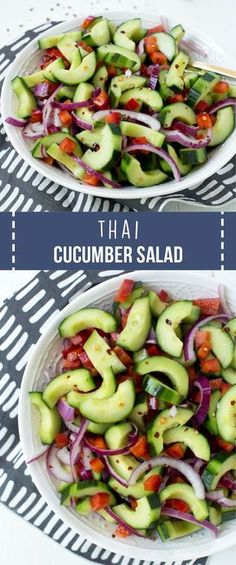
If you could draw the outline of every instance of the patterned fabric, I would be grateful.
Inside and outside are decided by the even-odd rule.
[[[168,202],[188,202],[193,205],[220,206],[234,199],[236,189],[235,158],[217,173],[199,186],[174,195],[150,198],[140,200],[118,201],[103,199],[80,193],[76,193],[43,177],[23,161],[13,148],[6,137],[4,128],[0,119],[0,211],[64,211],[126,211],[130,210],[139,211],[151,210],[161,212]],[[0,50],[0,84],[4,78],[9,65],[20,51],[38,34],[56,23],[50,22],[27,32],[12,43]]]
[[[24,369],[32,351],[33,346],[44,331],[45,323],[50,319],[73,298],[95,284],[99,283],[106,277],[110,277],[119,273],[110,271],[101,272],[91,271],[86,272],[52,271],[45,272],[41,272],[14,296],[5,302],[0,310],[0,501],[60,544],[78,555],[86,558],[92,562],[107,565],[151,565],[150,563],[127,558],[110,552],[86,540],[82,536],[74,534],[50,509],[37,491],[26,468],[19,440],[17,421],[18,402],[19,390]],[[186,561],[181,565],[205,565],[207,558]]]

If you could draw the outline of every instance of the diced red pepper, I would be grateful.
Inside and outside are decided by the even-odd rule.
[[[120,114],[117,112],[111,112],[106,118],[106,122],[110,124],[119,124],[121,120],[121,114]]]
[[[158,345],[153,344],[149,344],[151,345],[147,345],[146,348],[149,357],[150,356],[162,355],[162,352]]]
[[[145,137],[134,137],[136,138],[132,138],[132,142],[135,144],[147,144],[148,142],[147,138]]]
[[[67,432],[62,432],[64,433],[57,433],[56,437],[55,438],[56,447],[58,448],[62,448],[68,445],[69,444],[69,440]]]
[[[116,67],[112,66],[114,65],[109,65],[107,68],[107,70],[109,78],[115,78],[113,77],[117,76],[117,71]]]
[[[139,102],[133,98],[132,98],[124,105],[125,109],[133,111],[135,111],[139,109]]]
[[[90,331],[86,330],[84,330],[79,333],[80,334],[76,334],[76,336],[70,338],[71,343],[76,346],[79,345],[82,347],[87,340],[90,334]]]
[[[232,385],[229,384],[222,381],[221,390],[222,395],[223,395],[230,389]]]
[[[213,90],[215,93],[224,94],[222,93],[227,93],[229,90],[229,83],[226,81],[220,81],[214,86]]]
[[[185,449],[181,443],[175,443],[170,446],[165,448],[166,453],[167,452],[169,456],[178,459],[182,459],[184,455],[185,451]]]
[[[68,154],[72,154],[76,147],[76,143],[72,140],[66,137],[61,142],[59,145],[59,146],[61,149],[62,150]]]
[[[166,291],[162,289],[161,291],[157,293],[161,301],[166,302],[167,302],[169,297],[167,292]]]
[[[220,303],[219,298],[211,298],[207,299],[197,299],[193,300],[193,304],[196,305],[200,307],[200,312],[201,316],[205,315],[206,316],[211,315],[215,315],[219,313],[219,309]]]
[[[39,109],[34,109],[31,114],[30,121],[32,123],[41,123],[42,121],[42,111]]]
[[[88,52],[89,53],[93,52],[93,48],[90,46],[84,41],[79,41],[78,45],[84,50]]]
[[[150,457],[148,444],[147,439],[145,435],[144,435],[140,437],[135,444],[135,445],[130,448],[130,452],[135,456],[139,458],[146,459],[147,459]]]
[[[213,358],[209,359],[207,359],[201,362],[201,370],[205,373],[215,373],[220,372],[221,368],[221,366],[218,360],[219,359]]]
[[[115,531],[115,535],[116,537],[125,538],[131,535],[129,529],[124,526],[120,524],[116,527]]]
[[[93,100],[94,105],[100,109],[105,109],[109,108],[109,98],[108,94],[104,91],[100,91],[102,92]]]
[[[228,453],[232,452],[235,448],[235,446],[233,444],[226,441],[221,438],[218,438],[217,436],[216,441],[217,443],[220,447],[222,449],[227,453]]]
[[[197,120],[198,126],[202,129],[208,128],[207,129],[212,127],[212,123],[211,116],[206,112],[201,113],[197,114]]]
[[[195,340],[195,345],[196,349],[199,349],[205,342],[209,342],[211,337],[211,336],[210,332],[202,330],[200,330],[196,333]]]
[[[98,186],[100,183],[100,181],[95,174],[89,173],[85,173],[83,177],[83,180],[85,184],[88,184],[92,186]]]
[[[148,478],[149,479],[144,480],[144,489],[148,491],[152,491],[154,492],[158,491],[162,480],[162,478],[159,474],[155,474]]]
[[[107,446],[105,441],[103,437],[101,436],[89,436],[88,439],[90,444],[100,449],[107,449]]]
[[[196,111],[197,113],[201,113],[206,112],[209,107],[209,104],[206,102],[202,100],[198,102],[196,106]]]
[[[81,27],[83,29],[88,29],[86,28],[90,27],[91,23],[94,21],[95,17],[93,16],[89,16],[82,22]]]
[[[160,25],[157,25],[153,27],[148,29],[147,31],[147,35],[149,35],[159,32],[166,32],[166,27],[162,24],[158,24]]]
[[[51,59],[57,60],[55,59],[59,58],[63,57],[63,56],[59,49],[55,47],[51,47],[53,48],[48,48],[46,51],[47,56]]]
[[[125,350],[118,346],[115,346],[113,351],[120,360],[125,366],[133,365],[134,363],[133,359],[132,358]]]
[[[190,367],[186,367],[186,371],[187,370],[190,382],[194,382],[196,380],[197,376],[196,370],[195,367],[191,366]]]
[[[174,103],[183,102],[184,100],[184,96],[181,94],[177,93],[172,96],[168,98],[168,103]]]
[[[99,458],[95,458],[90,461],[90,465],[94,472],[99,473],[104,469],[104,464]]]
[[[109,505],[110,497],[109,493],[98,493],[94,495],[93,494],[90,498],[92,510],[95,511],[95,512],[107,507]]]
[[[114,298],[114,302],[117,302],[122,303],[126,302],[130,295],[134,287],[135,283],[135,281],[129,279],[125,279],[122,283],[120,287],[116,293]]]
[[[94,367],[86,352],[84,351],[78,353],[78,356],[83,366],[87,369],[93,369]]]
[[[43,161],[47,164],[51,166],[53,165],[54,161],[54,159],[52,157],[48,156],[44,157],[43,156]]]
[[[132,496],[128,496],[128,501],[130,505],[132,510],[135,510],[137,507],[138,503],[136,499]]]
[[[207,359],[208,356],[211,350],[211,343],[210,341],[206,341],[198,348],[197,352],[197,356],[201,361]]]
[[[218,378],[214,379],[210,379],[209,381],[209,385],[212,391],[217,390],[221,390],[221,389],[223,382],[221,378]]]
[[[166,65],[167,63],[167,57],[161,52],[159,51],[155,51],[151,53],[150,54],[149,56],[153,64]]]
[[[183,512],[185,513],[190,511],[190,509],[188,505],[185,501],[178,499],[171,499],[166,502],[166,506],[170,508],[174,509],[178,511]]]
[[[63,110],[59,112],[59,117],[61,122],[63,126],[68,127],[71,125],[72,121],[72,117],[68,111],[67,110]]]

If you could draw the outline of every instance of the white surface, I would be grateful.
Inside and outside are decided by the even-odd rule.
[[[50,540],[44,535],[38,532],[36,528],[31,527],[18,517],[4,507],[0,505],[0,513],[1,533],[0,537],[1,543],[1,562],[10,565],[15,565],[16,561],[19,565],[32,565],[32,556],[34,556],[33,565],[42,565],[43,562],[47,565],[53,565],[56,563],[59,565],[73,565],[76,558],[78,563],[84,563],[83,560],[64,550],[55,543]],[[18,290],[20,286],[29,281],[35,273],[34,271],[16,272],[5,271],[1,272],[0,301],[8,297],[11,292]],[[223,559],[225,559],[228,565],[235,565],[236,546],[230,549],[210,558],[207,565],[222,565]],[[220,280],[226,282],[235,284],[236,272],[227,272],[223,273],[215,273]],[[14,532],[17,539],[17,544],[12,543],[12,532]],[[208,272],[209,276],[214,276],[214,272]],[[175,565],[179,565],[179,561],[175,561]]]
[[[129,5],[129,9],[137,9],[139,5],[141,10],[147,10],[148,13],[162,13],[177,20],[180,19],[186,28],[193,26],[200,29],[214,39],[233,55],[236,51],[233,39],[233,29],[230,29],[229,21],[235,21],[236,13],[236,5],[234,0],[225,0],[223,12],[221,0],[182,0],[159,0],[157,9],[155,0],[134,0]],[[43,0],[36,6],[35,0],[28,0],[24,3],[20,0],[12,11],[12,2],[9,2],[4,13],[4,28],[1,37],[1,42],[11,38],[18,32],[43,21],[50,19],[69,19],[84,12],[84,10],[92,12],[96,7],[96,11],[103,11],[111,7],[111,3],[107,0],[87,1],[85,8],[83,3],[76,0],[72,0],[68,5],[60,2],[54,3]],[[172,197],[165,210],[188,210],[195,209],[191,204],[184,204],[175,202],[176,197]],[[119,6],[119,9],[125,8],[127,4],[126,0],[112,0],[112,10]],[[236,200],[235,203],[231,203],[224,209],[236,210]],[[206,211],[210,209],[202,206],[196,209]]]

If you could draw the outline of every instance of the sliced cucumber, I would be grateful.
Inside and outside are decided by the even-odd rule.
[[[77,156],[81,157],[82,153],[81,147],[76,139],[70,135],[63,132],[59,132],[41,138],[37,141],[33,147],[32,151],[32,155],[36,158],[42,159],[41,158],[43,157],[42,150],[43,146],[46,150],[54,143],[59,144],[66,138],[70,139],[76,143],[76,147],[74,151],[74,152]]]
[[[82,180],[82,179],[84,175],[84,170],[70,155],[65,153],[64,151],[60,149],[59,145],[55,143],[53,143],[47,150],[47,154],[53,158],[56,161],[64,166],[73,174],[75,178]]]
[[[172,63],[166,77],[166,86],[176,91],[182,91],[184,88],[184,80],[183,78],[184,72],[188,64],[189,58],[185,53],[181,52],[179,52]]]
[[[137,500],[137,506],[134,511],[125,503],[113,506],[113,510],[117,515],[117,516],[123,520],[132,527],[138,529],[143,529],[149,528],[152,524],[158,520],[160,516],[161,508],[160,500],[159,496],[155,493],[148,496],[143,497]]]
[[[97,57],[98,61],[103,61],[107,64],[113,65],[119,68],[126,68],[131,69],[135,73],[140,69],[141,65],[141,60],[137,54],[131,50],[123,47],[111,44],[107,44],[97,49]]]
[[[145,34],[145,30],[142,29],[142,22],[140,18],[134,18],[136,19],[129,20],[123,23],[119,26],[117,28],[113,39],[115,44],[131,50],[135,52],[136,46],[136,42],[141,40]]]
[[[176,415],[171,417],[169,409],[163,410],[152,422],[149,428],[147,436],[149,445],[154,456],[155,455],[161,453],[164,447],[164,443],[163,436],[166,431],[177,426],[181,426],[185,424],[190,420],[193,415],[192,411],[188,409],[178,407],[176,410]]]
[[[141,165],[137,159],[126,153],[123,157],[121,163],[121,170],[125,175],[129,182],[133,185],[137,187],[146,187],[150,186],[157,185],[166,181],[168,177],[164,172],[159,169],[148,171],[144,171],[141,167]]]
[[[115,318],[109,313],[103,310],[96,308],[85,308],[76,312],[64,319],[61,323],[59,327],[59,333],[61,337],[72,337],[83,330],[90,328],[96,328],[108,333],[116,331],[116,326],[117,326]]]
[[[27,118],[31,116],[33,110],[37,108],[37,104],[36,99],[33,94],[27,86],[22,78],[17,77],[12,80],[12,88],[18,99],[18,103],[17,114],[18,117],[23,119]]]
[[[234,385],[224,394],[222,398],[217,405],[216,416],[216,420],[220,436],[226,441],[233,444],[236,444],[236,385]]]
[[[130,310],[125,328],[123,329],[118,338],[117,343],[120,346],[131,351],[138,351],[142,347],[146,340],[150,330],[151,326],[151,313],[150,308],[149,301],[147,297],[143,297],[136,300]]]
[[[130,294],[126,301],[123,303],[122,304],[122,308],[127,309],[128,309],[134,304],[135,300],[142,297],[145,291],[144,287],[141,284],[140,286],[136,286]]]
[[[99,374],[103,375],[105,370],[110,367],[113,371],[115,375],[122,372],[127,369],[124,364],[120,360],[113,351],[112,352],[108,343],[102,338],[95,329],[84,344],[84,349],[93,365],[99,373]]]
[[[185,426],[179,426],[179,427],[166,431],[164,435],[164,443],[168,445],[172,443],[179,442],[183,443],[193,452],[195,456],[205,461],[209,461],[211,454],[210,447],[208,442],[204,435],[198,432],[198,430]]]
[[[233,358],[234,348],[234,344],[229,334],[220,328],[216,328],[210,325],[202,326],[202,330],[210,333],[211,339],[211,344],[212,350],[215,355],[224,369],[228,367],[231,363]]]
[[[53,82],[55,81],[54,77],[53,72],[57,70],[64,69],[65,67],[63,60],[60,58],[58,58],[47,66],[45,69],[37,71],[36,72],[29,75],[25,75],[21,77],[25,84],[28,88],[32,88],[38,84],[45,81],[45,80],[49,80]]]
[[[151,311],[152,315],[155,317],[157,317],[164,311],[168,304],[162,301],[159,297],[157,293],[153,291],[149,291],[148,295]]]
[[[208,464],[204,471],[202,475],[202,479],[208,491],[209,490],[215,490],[222,476],[229,471],[236,471],[236,454],[230,455],[223,453],[217,453],[211,460]]]
[[[224,380],[228,383],[232,385],[236,385],[236,370],[230,367],[226,369],[224,369],[221,373],[221,374]]]
[[[42,443],[49,445],[53,443],[57,434],[61,428],[61,419],[58,412],[56,408],[49,408],[42,398],[42,393],[38,392],[30,392],[29,395],[31,403],[34,406],[39,410],[40,416],[39,436]]]
[[[185,31],[181,24],[178,24],[171,29],[169,33],[173,36],[176,41],[177,42],[179,42],[182,38],[183,40],[184,34],[185,36]]]
[[[88,399],[80,404],[80,411],[83,416],[92,421],[98,423],[112,423],[120,421],[127,417],[132,410],[135,400],[135,394],[134,385],[131,380],[126,380],[119,385],[116,392],[108,399]]]
[[[101,66],[96,72],[93,77],[92,82],[95,87],[99,87],[102,89],[104,89],[106,84],[106,82],[108,79],[108,72],[106,66]]]
[[[192,107],[196,106],[198,103],[200,101],[213,90],[214,87],[219,80],[218,75],[210,72],[206,72],[196,80],[194,84],[190,90],[188,97],[188,104]]]
[[[192,309],[192,302],[188,301],[179,301],[174,303],[167,307],[164,311],[159,317],[156,328],[157,341],[162,350],[171,355],[175,357],[180,357],[183,349],[183,343],[176,334],[176,329],[184,319],[191,315]]]
[[[145,474],[144,479],[143,478],[137,481],[135,485],[128,487],[123,486],[119,482],[112,478],[108,482],[109,487],[121,496],[126,498],[130,496],[135,497],[133,498],[139,499],[143,497],[152,492],[156,490],[150,491],[145,490],[144,481],[155,475],[160,474],[160,468],[154,468],[149,472]]]
[[[143,380],[142,386],[146,393],[161,399],[169,403],[177,405],[182,401],[183,397],[179,393],[160,381],[156,377],[147,374]]]
[[[166,101],[169,98],[174,95],[174,91],[167,87],[166,83],[166,79],[168,71],[164,69],[162,70],[160,70],[159,77],[159,91],[162,98],[162,99]]]
[[[110,85],[109,92],[109,96],[112,107],[114,108],[118,107],[120,99],[122,93],[130,89],[137,88],[145,86],[147,81],[144,77],[133,75],[130,78],[123,74],[119,75],[119,76],[112,78]]]
[[[111,38],[108,22],[105,18],[100,20],[96,24],[92,26],[91,30],[83,36],[83,41],[84,41],[89,45],[99,47],[109,43],[109,42]]]
[[[119,159],[122,145],[122,138],[119,127],[114,124],[106,124],[101,132],[100,145],[99,149],[97,151],[93,151],[89,149],[84,153],[83,159],[87,165],[91,166],[94,170],[110,169]]]
[[[187,124],[192,125],[196,124],[196,116],[194,111],[185,103],[181,102],[176,103],[165,106],[161,112],[160,111],[159,119],[162,125],[167,128],[170,127],[173,121],[178,119]]]
[[[145,431],[146,425],[144,420],[145,416],[148,412],[148,404],[147,400],[146,395],[141,394],[137,399],[132,411],[129,416],[129,420],[135,423],[141,431]]]
[[[182,520],[167,520],[157,525],[157,531],[163,543],[164,541],[177,539],[191,534],[196,531],[200,530],[200,526],[186,522]]]
[[[120,124],[121,134],[125,136],[132,137],[146,137],[149,143],[150,143],[156,147],[161,147],[165,138],[163,134],[148,127],[144,126],[140,124],[135,124],[131,122],[122,121]]]
[[[58,44],[58,48],[64,57],[71,63],[72,63],[75,53],[77,54],[79,50],[78,49],[77,44],[74,40],[74,39],[65,34],[59,42]],[[79,63],[80,65],[81,60],[80,58]]]
[[[218,437],[219,433],[219,432],[216,419],[216,413],[217,405],[219,401],[221,398],[221,392],[216,390],[211,393],[210,403],[207,417],[204,423],[204,427],[206,427],[207,428],[209,432]]]
[[[163,102],[159,92],[146,87],[141,87],[137,88],[132,88],[126,91],[122,94],[120,98],[120,104],[125,105],[132,99],[134,99],[141,103],[144,103],[157,113],[163,108]]]
[[[177,165],[179,169],[181,176],[185,176],[187,174],[191,171],[192,165],[190,164],[184,164],[180,158],[179,157],[175,149],[169,144],[167,144],[167,149],[170,156],[175,162]],[[169,174],[173,175],[173,172],[169,164],[164,159],[160,159],[160,164],[163,171],[169,175]]]
[[[43,399],[46,404],[51,408],[55,406],[59,399],[67,394],[72,390],[76,390],[76,388],[80,391],[84,392],[88,392],[94,389],[96,386],[95,382],[89,371],[86,369],[73,369],[75,370],[68,371],[59,375],[50,381],[44,390],[43,395]]]
[[[230,136],[234,129],[235,125],[235,117],[233,107],[229,106],[218,111],[216,115],[216,121],[212,129],[212,137],[209,146],[212,147],[216,146],[222,143]]]
[[[68,37],[72,38],[76,42],[80,41],[82,36],[82,32],[80,31],[71,31],[73,32],[68,32],[65,34],[59,35],[43,38],[38,41],[39,49],[43,49],[41,50],[48,49],[53,47],[57,47],[58,43],[60,42],[62,38]]]
[[[73,101],[74,102],[81,102],[86,101],[91,98],[94,90],[94,86],[91,84],[85,82],[81,82],[77,87],[74,94]],[[83,108],[78,108],[76,111],[76,115],[82,120],[93,125],[93,118],[92,120],[93,112],[87,107],[81,107]],[[86,130],[81,132],[82,133],[93,133],[93,131]]]
[[[193,488],[189,485],[180,483],[175,483],[166,487],[161,491],[160,496],[161,502],[165,502],[166,500],[173,499],[179,499],[187,503],[193,513],[195,518],[200,521],[205,520],[208,516],[208,508],[207,504],[205,500],[200,500],[195,496]]]
[[[182,149],[180,149],[180,157],[182,162],[184,166],[193,166],[202,164],[206,162],[207,162],[208,158],[206,148],[202,147],[203,148],[193,149],[188,148]]]
[[[105,399],[111,397],[115,393],[116,387],[116,381],[113,372],[111,368],[107,368],[107,369],[103,371],[103,381],[99,388],[93,391],[87,393],[74,391],[74,390],[70,391],[67,396],[67,400],[70,405],[76,408],[79,408],[81,402],[88,399],[92,398],[96,398]]]
[[[60,88],[56,96],[56,100],[58,100],[60,101],[64,99],[68,99],[73,100],[74,95],[75,91],[75,87],[64,86]]]
[[[176,52],[176,42],[174,37],[170,34],[163,32],[158,32],[153,34],[152,33],[151,37],[155,37],[157,41],[158,50],[166,56],[169,61],[171,61],[174,59]]]
[[[181,364],[176,361],[163,356],[152,356],[145,359],[136,365],[135,369],[138,374],[143,375],[154,372],[159,372],[166,375],[172,384],[175,389],[181,397],[186,397],[188,393],[189,381],[188,374],[185,368]]]
[[[236,341],[236,318],[232,318],[225,326],[224,329],[231,337],[235,345]],[[234,353],[232,363],[232,368],[236,370],[236,346],[234,346]],[[231,383],[234,384],[236,383]]]
[[[78,139],[81,143],[87,147],[92,148],[96,148],[96,146],[100,144],[101,136],[103,128],[102,127],[98,127],[93,130],[83,130],[79,133],[76,135],[76,139]]]
[[[96,57],[95,52],[92,52],[85,56],[81,62],[76,68],[68,69],[64,69],[56,71],[53,73],[58,82],[62,82],[63,84],[70,85],[77,85],[81,82],[85,82],[91,78],[94,74],[96,67]]]

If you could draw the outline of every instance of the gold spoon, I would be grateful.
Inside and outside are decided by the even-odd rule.
[[[232,78],[236,78],[236,70],[229,69],[222,67],[204,63],[205,62],[199,61],[193,61],[195,62],[191,62],[191,66],[195,68],[202,69],[202,70],[214,72],[223,76],[231,77]]]

